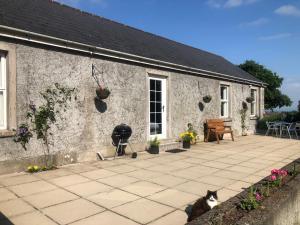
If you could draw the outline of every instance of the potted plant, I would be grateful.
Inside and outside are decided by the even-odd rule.
[[[183,143],[183,148],[188,149],[190,148],[191,144],[191,142],[194,138],[194,134],[191,132],[187,131],[182,133],[181,132],[180,137]]]
[[[254,98],[252,97],[247,97],[246,100],[248,103],[252,103],[254,100]]]
[[[102,100],[103,99],[109,98],[108,97],[110,94],[110,90],[107,88],[106,87],[104,88],[100,86],[98,86],[98,88],[96,90],[97,97]]]
[[[151,154],[159,154],[159,148],[160,142],[156,136],[153,140],[150,140],[149,145],[148,153],[149,152]]]
[[[209,95],[207,95],[203,97],[203,101],[206,103],[209,103],[212,99],[213,98]]]
[[[197,138],[198,135],[196,131],[191,123],[188,123],[187,127],[188,125],[188,132],[189,132],[193,134],[193,138],[191,142],[191,144],[196,144]]]

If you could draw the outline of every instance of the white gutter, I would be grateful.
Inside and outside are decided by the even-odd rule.
[[[20,40],[61,48],[100,56],[141,64],[163,68],[198,75],[214,78],[219,78],[232,81],[238,81],[244,83],[256,85],[261,86],[266,86],[266,84],[262,82],[258,82],[221,73],[209,71],[205,70],[181,65],[158,60],[140,56],[104,48],[94,46],[68,40],[54,37],[46,35],[36,33],[11,27],[0,25],[0,36]]]

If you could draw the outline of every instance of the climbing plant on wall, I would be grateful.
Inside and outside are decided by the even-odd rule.
[[[69,106],[68,103],[76,99],[76,89],[74,88],[65,87],[55,82],[54,87],[47,88],[44,92],[39,92],[43,100],[43,104],[38,107],[32,102],[30,102],[29,107],[30,109],[27,114],[28,123],[21,124],[17,130],[16,135],[14,141],[21,144],[24,149],[27,150],[26,145],[31,141],[29,140],[33,137],[33,133],[35,133],[37,139],[42,141],[45,146],[45,152],[44,150],[45,160],[45,164],[47,167],[51,166],[50,153],[50,147],[51,143],[50,141],[52,134],[51,129],[53,125],[59,125],[56,123],[59,116],[63,120],[63,112],[65,112]]]

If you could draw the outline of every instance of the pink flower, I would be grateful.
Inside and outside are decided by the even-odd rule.
[[[262,196],[258,193],[256,193],[255,197],[257,201],[261,201],[262,200]]]
[[[271,181],[274,181],[278,178],[274,175],[271,176]]]
[[[280,170],[279,173],[282,177],[284,177],[288,175],[288,172],[285,170]]]
[[[271,170],[271,172],[272,175],[276,175],[280,172],[279,171],[278,169],[275,169]]]

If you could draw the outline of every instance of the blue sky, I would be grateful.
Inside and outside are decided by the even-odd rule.
[[[300,0],[294,0],[176,0],[66,0],[58,0],[58,1],[107,18],[113,20],[153,33],[208,51],[221,55],[236,64],[241,63],[247,59],[253,59],[266,66],[276,72],[285,79],[282,89],[284,93],[289,95],[295,103],[292,108],[296,108],[300,95]]]

